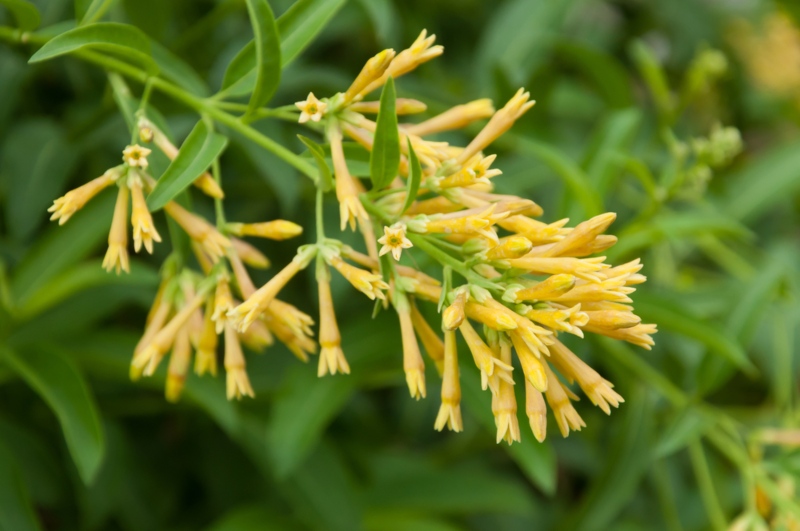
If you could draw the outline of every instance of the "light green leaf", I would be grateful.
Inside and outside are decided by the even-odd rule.
[[[24,0],[0,0],[0,4],[6,7],[13,14],[19,28],[24,31],[30,31],[35,29],[39,26],[41,19],[38,9],[31,2]]]
[[[37,531],[42,529],[37,519],[26,489],[24,485],[14,457],[6,446],[0,440],[0,531]]]
[[[793,142],[771,150],[756,158],[741,170],[726,177],[729,192],[722,205],[724,211],[730,216],[743,221],[750,221],[768,212],[777,204],[788,200],[796,195],[800,189],[800,142]]]
[[[152,56],[152,52],[149,38],[136,27],[125,24],[103,22],[78,27],[60,34],[46,43],[30,58],[29,63],[37,63],[85,49],[89,49],[112,53],[113,55],[125,58],[143,67],[152,74],[157,74],[158,67]]]
[[[409,156],[408,157],[409,175],[407,181],[408,190],[405,202],[400,212],[402,214],[410,207],[416,198],[420,185],[422,177],[422,169],[418,158],[409,139],[407,139]]]
[[[81,374],[71,360],[51,349],[46,352],[40,349],[28,348],[23,354],[7,349],[2,350],[2,359],[46,401],[59,420],[69,449],[82,480],[87,484],[91,483],[103,459],[105,443],[99,415],[95,402]]]
[[[396,99],[394,81],[390,75],[383,89],[380,100],[380,108],[377,121],[373,147],[370,158],[370,174],[374,190],[380,190],[389,185],[397,175],[400,161],[398,122],[396,112]]]
[[[277,27],[272,10],[266,0],[246,0],[247,7],[253,29],[255,46],[256,68],[256,82],[249,103],[249,111],[252,112],[266,104],[271,98],[279,84],[281,72],[281,46]]]
[[[743,347],[734,338],[691,314],[686,307],[679,307],[670,301],[652,294],[641,293],[636,296],[636,304],[637,312],[645,321],[657,323],[661,329],[671,331],[693,339],[705,345],[714,353],[728,360],[750,376],[756,375],[758,371],[749,359]]]
[[[282,15],[277,20],[277,26],[281,41],[281,51],[282,67],[286,67],[307,47],[338,11],[346,0],[298,0]],[[252,91],[255,81],[255,48],[254,41],[250,41],[235,57],[229,65],[225,73],[222,89],[231,96],[247,94]]]
[[[671,422],[662,430],[662,434],[659,441],[654,449],[657,458],[664,458],[684,448],[691,442],[697,439],[714,426],[713,417],[703,415],[697,408],[688,407],[679,412]]]
[[[209,130],[207,126],[203,121],[199,121],[193,129],[181,147],[178,154],[161,177],[147,199],[147,204],[151,211],[157,210],[173,199],[209,168],[213,161],[220,155],[227,145],[227,138]]]
[[[298,134],[298,137],[308,149],[315,161],[319,170],[319,178],[322,182],[324,192],[330,191],[335,185],[330,169],[325,159],[325,153],[323,148],[318,144],[309,138]]]
[[[88,205],[78,212],[63,226],[52,225],[48,230],[28,252],[16,268],[11,284],[11,293],[16,305],[24,306],[29,298],[42,286],[69,266],[78,262],[94,250],[101,241],[105,239],[110,227],[116,188],[92,200]]]
[[[79,26],[96,22],[104,15],[114,2],[114,0],[92,0],[86,9],[80,21]]]

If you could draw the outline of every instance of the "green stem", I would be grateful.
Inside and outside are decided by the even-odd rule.
[[[218,229],[222,231],[226,222],[226,218],[224,212],[223,200],[216,197],[214,199],[216,218],[216,224]],[[215,181],[221,188],[222,183],[221,180],[221,173],[219,160],[217,157],[212,163],[212,174]]]
[[[322,243],[325,239],[324,227],[323,212],[323,205],[324,195],[321,184],[316,190],[316,198],[315,211],[316,221],[317,243]]]
[[[705,508],[712,526],[719,531],[724,531],[727,527],[727,522],[715,491],[712,478],[701,442],[700,440],[693,440],[688,447],[692,464]]]
[[[407,234],[407,236],[414,245],[444,266],[448,266],[461,275],[471,283],[490,290],[495,291],[500,290],[499,286],[484,278],[468,268],[464,263],[440,249],[428,240],[425,236],[418,234]]]

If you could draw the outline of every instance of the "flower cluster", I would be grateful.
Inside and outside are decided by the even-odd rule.
[[[345,156],[345,137],[371,151],[376,143],[380,102],[365,99],[385,84],[444,52],[425,31],[409,48],[398,53],[387,49],[370,59],[347,90],[319,100],[313,93],[296,105],[298,122],[322,133],[332,161],[335,193],[339,204],[340,230],[358,229],[364,241],[364,253],[322,234],[320,219],[316,243],[300,246],[292,261],[256,290],[244,266],[265,267],[268,259],[238,237],[251,236],[281,239],[299,235],[300,227],[284,220],[255,224],[219,223],[216,227],[172,201],[163,208],[190,236],[202,273],[165,269],[164,279],[131,364],[131,377],[152,374],[170,349],[166,397],[177,400],[195,349],[195,372],[217,373],[217,334],[224,334],[224,357],[229,397],[252,396],[240,342],[258,348],[271,344],[275,336],[303,361],[318,348],[312,337],[313,318],[277,298],[284,287],[314,261],[319,299],[318,376],[351,372],[338,328],[330,286],[332,268],[370,299],[392,306],[398,317],[406,382],[413,398],[424,398],[427,392],[423,348],[442,377],[441,406],[434,428],[462,431],[457,333],[463,338],[481,375],[482,387],[491,391],[498,441],[520,441],[516,386],[524,388],[525,410],[536,439],[545,439],[548,405],[563,436],[585,425],[572,403],[578,399],[569,384],[576,383],[591,402],[607,413],[623,400],[610,383],[563,344],[561,333],[581,337],[588,331],[650,348],[656,325],[644,324],[633,312],[630,295],[644,279],[639,260],[613,267],[599,254],[616,243],[616,237],[604,234],[616,217],[608,212],[569,228],[567,219],[546,223],[537,219],[544,211],[530,199],[494,193],[496,155],[483,152],[535,104],[522,88],[499,111],[486,98],[464,104],[422,121],[402,123],[397,127],[401,157],[396,174],[385,188],[367,191],[366,184],[350,173]],[[109,262],[127,270],[125,221],[129,188],[133,197],[135,249],[159,241],[141,192],[155,185],[146,171],[148,150],[135,145],[126,149],[124,165],[56,201],[54,217],[64,221],[102,188],[118,181],[120,194],[109,241]],[[435,134],[458,129],[488,118],[481,130],[463,147],[436,140]],[[442,281],[401,262],[405,253],[421,253],[442,265]],[[178,151],[152,124],[143,119],[138,126],[171,159]],[[424,317],[417,302],[437,303],[441,313],[441,335]],[[421,101],[399,98],[395,102],[396,115],[413,115],[427,110]],[[217,182],[209,176],[198,178],[197,187],[218,199],[223,196]],[[323,183],[319,180],[318,212],[322,211]]]

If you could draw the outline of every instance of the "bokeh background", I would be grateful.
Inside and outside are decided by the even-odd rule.
[[[102,70],[70,57],[28,66],[34,46],[0,42],[0,528],[60,530],[249,529],[417,531],[545,529],[703,530],[728,528],[741,514],[777,529],[800,529],[800,417],[798,413],[798,324],[800,320],[800,8],[793,0],[618,0],[347,0],[313,44],[286,71],[273,105],[302,100],[310,90],[322,97],[346,88],[365,60],[384,47],[404,48],[426,27],[446,54],[398,81],[399,95],[427,101],[430,114],[482,96],[501,104],[521,85],[539,102],[497,146],[504,175],[495,180],[499,191],[527,196],[543,205],[547,222],[570,216],[574,224],[603,209],[620,214],[611,231],[621,242],[608,252],[616,263],[642,256],[649,281],[633,296],[638,314],[660,326],[652,352],[610,341],[571,342],[571,346],[614,384],[627,401],[608,418],[585,399],[576,405],[588,427],[562,440],[552,420],[546,442],[540,445],[525,428],[521,445],[496,445],[488,393],[480,392],[476,371],[462,374],[464,434],[434,432],[439,388],[431,367],[427,400],[409,400],[402,371],[399,327],[388,311],[371,318],[372,305],[342,283],[333,288],[351,375],[317,379],[314,365],[302,365],[280,345],[247,357],[256,399],[227,403],[222,380],[191,378],[179,405],[163,400],[163,374],[134,384],[128,380],[128,364],[158,283],[158,269],[170,245],[158,245],[155,257],[136,257],[130,276],[107,275],[100,268],[113,198],[103,195],[63,227],[49,226],[45,210],[53,199],[115,165],[130,136]],[[252,37],[244,2],[237,0],[117,0],[104,19],[134,24],[182,57],[216,90],[230,58]],[[304,176],[235,135],[221,162],[228,217],[242,221],[288,218],[310,228],[313,191]],[[188,110],[156,94],[152,102],[165,116],[176,139],[183,139],[197,119]],[[38,0],[43,28],[76,18],[72,0]],[[312,315],[317,312],[313,278],[296,279],[286,291],[289,300]],[[301,153],[296,124],[264,120],[257,128]],[[273,260],[273,271],[289,261],[298,242],[256,244]],[[213,205],[197,194],[193,206],[210,217]],[[0,27],[16,23],[0,4]],[[764,474],[779,491],[754,487]],[[271,0],[277,16],[292,2]]]

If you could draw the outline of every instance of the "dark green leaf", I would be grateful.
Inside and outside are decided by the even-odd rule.
[[[557,44],[556,50],[561,61],[576,68],[587,80],[593,84],[609,105],[615,108],[624,108],[635,104],[630,80],[624,66],[611,54],[580,44],[575,41],[562,41]]]
[[[40,15],[38,10],[31,2],[24,0],[0,0],[0,5],[4,5],[13,14],[19,28],[24,31],[30,31],[36,29],[39,25],[41,21]]]
[[[335,185],[330,169],[324,157],[325,155],[324,148],[309,138],[298,134],[298,137],[308,149],[314,158],[319,170],[319,178],[322,182],[324,192],[330,191]]]
[[[208,96],[209,90],[204,80],[195,72],[193,68],[158,42],[150,39],[150,43],[152,56],[161,71],[166,78],[183,88],[198,96]]]
[[[256,80],[249,104],[249,108],[251,112],[265,105],[271,98],[279,84],[281,72],[281,47],[279,34],[272,10],[266,0],[246,0],[248,10],[254,35],[256,63]]]
[[[77,161],[74,147],[69,144],[62,129],[53,122],[45,120],[36,120],[22,123],[19,127],[11,129],[0,164],[0,170],[9,176],[8,195],[6,206],[6,222],[11,236],[19,240],[28,240],[36,229],[47,217],[46,208],[62,192],[64,184]]]
[[[699,438],[714,425],[713,418],[705,416],[696,409],[689,407],[679,412],[671,422],[665,428],[661,437],[654,450],[657,458],[664,458],[684,448],[691,442]]]
[[[408,157],[409,175],[407,181],[408,190],[405,202],[400,212],[402,214],[410,207],[416,198],[420,185],[422,177],[422,170],[421,165],[409,139],[408,142]]]
[[[370,159],[370,174],[374,190],[380,190],[389,185],[397,175],[400,161],[398,122],[396,112],[396,99],[394,81],[389,77],[382,91],[373,147]]]
[[[88,205],[78,212],[63,226],[52,225],[48,230],[28,252],[16,269],[11,284],[11,291],[16,305],[24,306],[29,298],[42,286],[69,266],[78,262],[90,253],[106,236],[110,227],[116,188],[92,200]]]
[[[627,151],[637,132],[641,121],[641,112],[636,108],[629,108],[613,112],[603,120],[594,133],[592,141],[582,165],[599,192],[603,195],[608,193],[614,177],[620,174],[616,158],[619,154]]]
[[[167,203],[172,200],[202,174],[222,152],[227,144],[227,138],[210,130],[201,119],[193,129],[181,147],[178,154],[161,177],[147,199],[147,204],[151,211],[160,209]]]
[[[27,491],[24,485],[14,457],[5,445],[0,440],[0,531],[37,531],[42,529],[38,522]]]
[[[149,38],[136,27],[125,24],[103,22],[78,27],[60,34],[46,43],[30,58],[29,63],[36,63],[85,49],[97,50],[125,58],[143,67],[153,74],[158,73],[158,67],[152,56],[152,52]]]
[[[94,400],[81,374],[71,360],[52,350],[46,351],[30,348],[22,354],[7,349],[3,350],[2,358],[46,401],[59,420],[69,449],[84,483],[90,484],[103,459],[105,442],[99,416]]]

